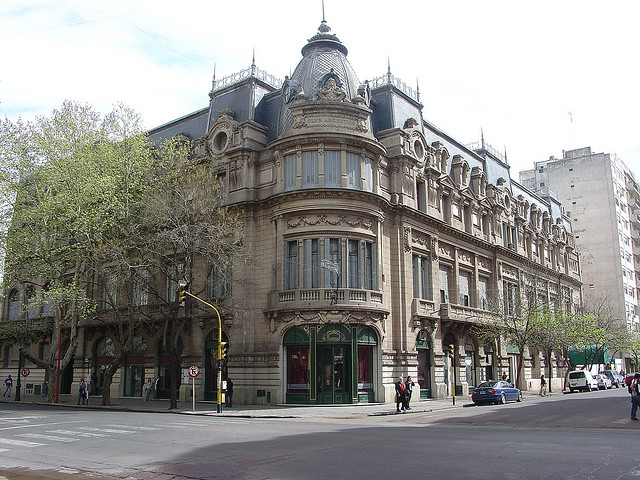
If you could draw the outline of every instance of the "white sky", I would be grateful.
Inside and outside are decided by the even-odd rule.
[[[597,1],[585,0],[541,0],[536,2],[484,0],[351,1],[325,0],[326,21],[349,50],[349,59],[361,81],[385,74],[389,58],[392,73],[413,86],[418,80],[425,118],[464,144],[479,140],[482,126],[486,141],[501,152],[506,149],[513,177],[517,179],[519,170],[533,168],[533,162],[562,156],[562,150],[590,146],[594,151],[616,154],[639,176],[640,172],[640,2],[636,0]],[[300,50],[322,21],[321,0],[246,0],[239,2],[192,0],[185,2],[158,0],[2,0],[0,7],[0,116],[29,119],[59,107],[65,99],[86,102],[105,114],[119,101],[139,111],[149,129],[206,106],[215,63],[217,79],[250,66],[254,47],[257,66],[282,79],[293,70],[301,58]]]

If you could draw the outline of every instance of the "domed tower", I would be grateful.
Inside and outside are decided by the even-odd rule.
[[[288,129],[294,125],[294,113],[291,106],[300,100],[324,100],[338,102],[350,102],[368,108],[370,94],[368,84],[361,85],[355,72],[347,59],[348,50],[331,30],[324,19],[318,29],[318,33],[310,39],[301,52],[303,56],[291,77],[286,77],[282,87],[282,103],[278,117],[277,132],[278,138]],[[366,126],[368,131],[369,122],[368,115],[361,127]]]

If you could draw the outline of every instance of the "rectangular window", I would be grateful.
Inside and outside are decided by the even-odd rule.
[[[285,270],[285,290],[297,289],[299,284],[298,281],[298,241],[288,241],[286,245],[285,259],[286,263]]]
[[[365,175],[365,184],[366,182],[365,189],[369,192],[373,192],[374,188],[373,160],[369,157],[365,157],[364,165]]]
[[[346,160],[347,178],[347,188],[356,189],[360,189],[360,181],[361,177],[360,168],[360,155],[348,152]]]
[[[440,303],[449,303],[449,267],[441,265],[439,269],[440,298]]]
[[[369,242],[364,242],[364,288],[370,290],[377,290],[377,255],[376,244]]]
[[[430,293],[429,270],[430,264],[428,258],[422,256],[421,261],[421,272],[420,270],[421,276],[421,298],[428,300],[431,298]]]
[[[420,286],[420,281],[421,261],[420,257],[414,254],[413,259],[413,298],[420,298],[421,289]]]
[[[426,206],[426,190],[424,181],[417,181],[416,185],[417,207],[419,211],[425,212],[427,211]]]
[[[304,151],[302,154],[302,188],[313,188],[318,186],[318,151]]]
[[[324,258],[333,264],[338,265],[338,272],[337,274],[329,269],[325,270],[324,288],[341,288],[342,274],[341,240],[338,238],[326,238],[324,243],[325,253]]]
[[[489,279],[485,277],[480,276],[478,279],[478,287],[479,303],[479,307],[484,310],[488,310],[488,287]]]
[[[358,289],[362,288],[361,273],[361,261],[360,242],[357,240],[348,240],[347,249],[348,247],[348,261],[347,265],[348,271],[348,288],[354,288]]]
[[[132,296],[132,302],[134,306],[148,305],[149,274],[148,270],[145,269],[141,269],[136,272],[133,283]]]
[[[117,291],[117,277],[115,273],[106,274],[106,278],[104,278],[103,293],[103,301],[106,305],[110,305],[114,308],[117,304],[117,297],[116,293]]]
[[[503,283],[504,311],[505,315],[515,315],[517,314],[519,298],[518,287],[516,284],[510,282],[504,281]]]
[[[207,285],[208,298],[222,298],[231,296],[232,292],[232,270],[231,265],[224,266],[220,265],[216,266],[212,265],[209,270]]]
[[[324,187],[337,188],[341,187],[341,166],[340,151],[324,151]]]
[[[320,285],[320,275],[319,252],[319,239],[305,239],[303,242],[304,253],[303,264],[303,288],[318,288]]]
[[[458,284],[459,284],[459,301],[460,305],[466,306],[470,306],[469,299],[469,294],[470,274],[466,272],[460,272]]]
[[[167,301],[171,303],[176,301],[177,297],[178,281],[184,278],[184,264],[182,263],[177,264],[175,269],[176,273],[176,278],[167,277],[166,294]],[[173,268],[169,268],[168,271],[174,270]]]
[[[285,165],[285,191],[294,190],[296,187],[297,165],[297,156],[294,154],[285,156],[284,167]]]

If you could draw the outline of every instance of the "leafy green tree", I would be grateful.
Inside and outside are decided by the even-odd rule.
[[[149,143],[141,133],[138,116],[121,105],[104,117],[86,105],[66,101],[59,110],[54,110],[49,117],[38,117],[32,122],[4,120],[0,126],[0,157],[4,162],[0,187],[2,198],[6,201],[4,213],[10,227],[1,240],[6,252],[4,284],[9,288],[33,285],[37,287],[37,299],[53,318],[50,354],[44,360],[33,355],[28,347],[30,337],[14,337],[23,355],[36,365],[46,370],[46,376],[50,381],[49,402],[55,399],[58,374],[71,360],[76,352],[79,326],[95,315],[96,307],[89,281],[104,258],[104,246],[113,242],[122,222],[138,208],[141,192],[148,184],[142,181],[151,159]],[[4,322],[4,330],[17,330],[8,322]]]

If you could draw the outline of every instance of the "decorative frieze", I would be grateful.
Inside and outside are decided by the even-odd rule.
[[[305,216],[299,216],[296,221],[292,218],[287,218],[287,227],[293,229],[308,226],[326,225],[335,226],[345,225],[350,227],[361,228],[372,231],[373,223],[371,220],[360,217],[352,217],[345,215],[331,215],[319,214],[315,219]]]

